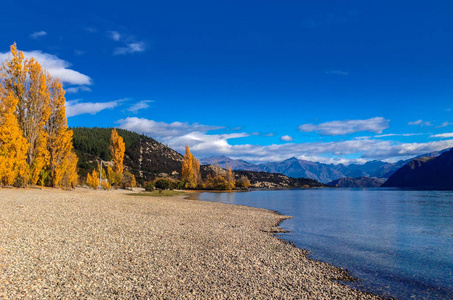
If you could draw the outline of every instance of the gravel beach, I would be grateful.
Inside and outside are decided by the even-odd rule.
[[[167,197],[148,197],[130,196],[128,191],[96,191],[80,188],[73,191],[42,189],[0,189],[0,298],[13,299],[22,298],[39,299],[47,298],[94,299],[188,299],[236,299],[380,299],[379,297],[351,289],[335,281],[350,278],[345,272],[328,264],[307,259],[306,252],[276,238],[270,232],[280,230],[276,227],[285,217],[271,211],[234,205],[188,200],[183,196]]]

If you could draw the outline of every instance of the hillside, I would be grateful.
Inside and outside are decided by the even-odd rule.
[[[392,175],[381,187],[403,187],[425,189],[453,189],[453,148],[436,157],[423,157],[412,160]]]
[[[134,174],[139,182],[151,180],[160,173],[164,173],[176,175],[180,173],[183,156],[176,151],[164,145],[149,137],[125,130],[117,129],[118,133],[124,140],[126,148],[125,152],[124,163],[127,170]],[[112,128],[82,128],[78,127],[72,129],[74,133],[73,142],[75,150],[79,158],[79,175],[85,178],[87,173],[92,171],[97,164],[95,158],[100,158],[105,161],[110,161],[109,145],[110,137]]]
[[[252,187],[257,188],[293,188],[316,187],[325,187],[325,185],[313,179],[305,178],[292,178],[282,174],[276,173],[261,172],[249,171],[235,171],[234,173],[237,178],[241,176],[246,176],[250,181]]]
[[[384,180],[378,178],[372,177],[360,177],[356,178],[350,177],[344,177],[333,181],[329,183],[327,183],[328,186],[345,187],[379,187],[383,184]]]

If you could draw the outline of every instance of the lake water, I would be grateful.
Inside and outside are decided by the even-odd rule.
[[[422,191],[387,189],[307,189],[298,190],[256,191],[244,193],[203,193],[198,196],[200,200],[246,205],[274,210],[286,215],[293,216],[293,219],[286,220],[280,225],[291,232],[280,235],[282,239],[292,241],[299,247],[309,250],[312,258],[331,263],[336,266],[345,268],[360,281],[348,285],[362,290],[403,299],[453,299],[453,191]]]

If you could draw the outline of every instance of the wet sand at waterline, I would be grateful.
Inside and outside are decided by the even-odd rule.
[[[0,189],[0,298],[110,298],[168,298],[247,298],[267,299],[272,298],[325,299],[378,299],[378,297],[351,289],[336,281],[351,279],[347,273],[331,265],[306,258],[306,252],[276,238],[271,232],[279,232],[278,224],[286,217],[267,210],[234,205],[188,200],[183,196],[163,197],[128,196],[129,191],[96,191],[80,188],[73,191],[66,191],[54,189]]]

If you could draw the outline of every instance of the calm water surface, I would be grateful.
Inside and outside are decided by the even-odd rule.
[[[306,190],[256,191],[245,193],[203,193],[198,196],[200,200],[246,205],[274,210],[294,218],[283,222],[280,226],[292,232],[281,235],[283,239],[293,241],[297,246],[309,250],[312,258],[328,262],[340,267],[347,268],[353,276],[361,280],[348,285],[378,294],[396,297],[402,299],[453,299],[453,191],[418,191],[387,189],[308,189]]]

